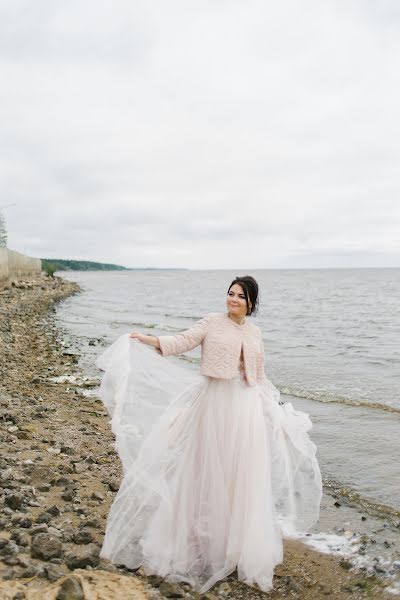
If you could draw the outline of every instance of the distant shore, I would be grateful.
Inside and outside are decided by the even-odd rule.
[[[93,393],[99,382],[84,377],[77,366],[78,358],[62,340],[52,318],[55,304],[80,291],[78,284],[56,277],[37,276],[0,291],[0,532],[0,599],[53,600],[61,589],[75,591],[76,599],[102,593],[108,600],[123,600],[131,598],[199,597],[189,586],[170,584],[154,576],[147,577],[141,569],[135,573],[99,558],[107,515],[123,474],[114,447],[114,437],[109,426],[109,417],[101,402]],[[383,592],[384,584],[379,578],[366,576],[351,569],[348,561],[329,555],[319,553],[298,542],[285,542],[284,562],[275,569],[274,589],[266,594],[237,581],[236,573],[221,581],[205,596],[209,600],[219,597],[240,599],[261,598],[273,600],[289,597],[301,600],[316,600],[329,596],[331,600],[394,597]]]

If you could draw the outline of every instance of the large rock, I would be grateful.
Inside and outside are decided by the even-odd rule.
[[[57,538],[46,533],[39,533],[33,537],[32,541],[31,550],[31,557],[38,558],[44,560],[49,560],[53,558],[61,557],[63,552],[63,546],[61,541]]]

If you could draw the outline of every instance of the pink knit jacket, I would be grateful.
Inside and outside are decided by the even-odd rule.
[[[245,375],[248,384],[252,386],[266,381],[264,366],[265,356],[261,329],[247,318],[242,325],[237,324],[229,317],[228,313],[221,313],[213,312],[207,314],[192,327],[175,335],[157,336],[160,344],[160,351],[163,356],[180,354],[196,347],[201,344],[201,374],[217,378],[227,379],[234,378],[238,373],[238,367],[242,346]]]

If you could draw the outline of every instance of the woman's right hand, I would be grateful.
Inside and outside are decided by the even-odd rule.
[[[157,352],[162,353],[160,348],[159,341],[157,336],[147,335],[135,331],[130,334],[129,335],[130,338],[135,339],[143,343],[156,348]]]
[[[147,336],[144,334],[143,333],[134,331],[135,332],[130,333],[129,336],[131,338],[136,339],[141,342],[144,343],[146,343],[147,339],[149,336]]]

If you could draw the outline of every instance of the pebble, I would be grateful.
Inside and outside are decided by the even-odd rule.
[[[119,481],[115,479],[111,479],[108,484],[110,490],[114,492],[117,492],[119,489],[120,485]]]
[[[104,496],[99,492],[96,491],[92,493],[91,498],[95,500],[97,500],[101,502],[104,501]]]
[[[221,595],[227,595],[231,592],[231,588],[228,582],[222,582],[218,587],[218,594]]]
[[[163,580],[158,587],[159,591],[164,597],[169,598],[180,598],[185,597],[185,593],[177,583],[168,582]]]
[[[74,473],[79,474],[80,474],[87,470],[88,466],[88,464],[83,462],[77,462],[73,464],[73,469]]]

